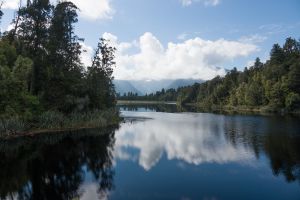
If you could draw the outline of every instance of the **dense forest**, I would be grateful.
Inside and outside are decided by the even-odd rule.
[[[251,109],[263,111],[279,111],[290,112],[299,111],[300,105],[300,42],[292,38],[287,38],[284,45],[274,44],[270,54],[270,59],[263,63],[257,57],[253,66],[246,68],[241,72],[234,68],[224,77],[217,76],[213,79],[203,83],[181,88],[158,91],[154,94],[149,94],[145,96],[139,96],[130,93],[118,98],[124,100],[144,100],[167,101],[177,101],[177,103],[182,105],[187,104],[193,104],[203,108],[212,109],[218,109],[222,108],[242,110],[243,109]]]
[[[7,131],[9,126],[8,119],[21,119],[26,122],[38,121],[38,116],[44,115],[42,118],[61,118],[69,114],[94,112],[96,110],[103,110],[115,107],[115,90],[112,82],[113,78],[112,73],[115,66],[114,57],[115,48],[110,46],[108,41],[101,37],[95,51],[91,66],[85,68],[80,58],[82,52],[81,43],[84,39],[80,38],[75,32],[75,25],[78,21],[78,8],[72,2],[64,1],[59,1],[56,5],[51,4],[49,0],[27,0],[26,6],[21,6],[16,13],[16,17],[11,21],[14,28],[7,32],[1,33],[0,46],[0,131]],[[4,16],[1,10],[0,17]]]

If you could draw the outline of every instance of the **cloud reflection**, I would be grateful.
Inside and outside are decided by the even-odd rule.
[[[149,170],[156,165],[165,153],[168,160],[178,159],[187,163],[197,165],[204,163],[214,163],[243,162],[248,161],[254,158],[252,151],[243,145],[234,145],[224,137],[224,117],[205,114],[197,114],[183,113],[179,114],[161,113],[150,113],[124,112],[122,115],[134,117],[148,117],[153,119],[140,122],[128,123],[123,124],[117,132],[116,135],[115,158],[123,160],[136,160],[145,170]]]

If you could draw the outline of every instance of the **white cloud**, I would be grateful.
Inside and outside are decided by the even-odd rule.
[[[179,40],[185,40],[188,36],[188,34],[187,33],[183,33],[177,36],[178,41]]]
[[[254,60],[251,60],[247,61],[246,67],[249,67],[247,68],[254,66],[255,61]]]
[[[226,71],[222,68],[217,68],[226,63],[232,61],[237,58],[245,57],[258,50],[257,45],[235,41],[230,41],[223,39],[215,40],[217,41],[204,40],[198,37],[178,43],[169,42],[165,48],[158,39],[151,33],[147,32],[140,37],[138,41],[129,42],[119,42],[117,37],[106,32],[103,36],[105,38],[109,38],[114,46],[118,49],[116,55],[117,67],[115,70],[114,76],[118,79],[133,80],[144,80],[153,79],[157,80],[162,79],[169,79],[190,78],[207,80],[219,75],[224,75]]]
[[[272,35],[285,32],[286,29],[287,28],[282,25],[278,24],[265,24],[267,25],[262,25],[259,27],[259,31],[260,30],[265,32],[265,34]]]
[[[264,36],[257,34],[253,34],[255,35],[244,36],[239,39],[240,42],[247,43],[255,44],[256,43],[261,43],[265,41],[266,39],[267,41],[267,37],[265,36]]]
[[[19,0],[5,0],[3,5],[2,8],[5,9],[17,9],[19,5]]]
[[[220,4],[221,0],[180,0],[183,6],[189,6],[194,3],[200,2],[204,4],[206,6],[216,6]]]
[[[103,191],[99,192],[99,185],[97,183],[89,182],[86,181],[81,185],[79,190],[80,198],[82,200],[88,200],[95,199],[108,200],[109,198],[109,191]]]
[[[114,13],[114,11],[112,8],[111,4],[111,0],[71,0],[73,3],[79,7],[82,17],[92,20],[103,19],[111,19]]]
[[[111,4],[111,0],[69,0],[72,1],[80,10],[80,15],[85,18],[90,20],[105,19],[111,19],[115,11],[113,9]],[[6,0],[3,5],[3,9],[17,9],[19,5],[19,0]],[[50,1],[55,4],[58,1],[54,0]]]
[[[89,46],[82,42],[80,44],[82,47],[81,60],[83,64],[87,67],[87,66],[91,66],[92,62],[92,57],[94,52],[93,48]]]

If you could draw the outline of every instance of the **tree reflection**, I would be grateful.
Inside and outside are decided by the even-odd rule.
[[[42,136],[32,139],[24,139],[23,143],[16,148],[10,148],[6,149],[0,153],[0,164],[1,168],[0,173],[0,194],[1,199],[31,199],[35,200],[48,199],[62,200],[67,199],[75,199],[80,197],[84,191],[80,191],[80,187],[85,179],[87,171],[92,172],[94,178],[98,183],[98,189],[99,197],[104,194],[113,189],[113,183],[114,171],[112,165],[112,153],[114,142],[114,130],[86,130],[70,134],[51,136],[51,140],[46,136],[43,138]]]
[[[261,154],[265,154],[269,158],[270,166],[275,176],[283,175],[288,182],[292,182],[298,180],[300,184],[300,135],[290,132],[297,132],[298,126],[291,123],[283,123],[283,120],[291,120],[290,118],[286,119],[274,118],[270,120],[265,120],[268,118],[262,118],[259,120],[255,120],[256,117],[248,117],[247,122],[239,120],[235,117],[228,117],[225,124],[225,134],[228,140],[234,145],[241,144],[252,149],[257,158],[259,158]]]
[[[118,106],[121,110],[126,111],[140,111],[157,112],[166,112],[170,113],[183,112],[187,111],[187,109],[185,109],[181,106],[179,106],[175,104],[129,104],[125,105],[120,105]]]
[[[270,163],[274,174],[278,176],[278,175],[283,174],[288,182],[291,182],[297,180],[298,180],[300,184],[300,138],[298,137],[291,137],[287,135],[281,135],[278,137],[272,137],[272,135],[268,135],[266,139],[265,145],[264,148],[270,159]]]

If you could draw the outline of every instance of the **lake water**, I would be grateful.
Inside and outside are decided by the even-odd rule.
[[[300,200],[300,118],[284,116],[231,115],[184,112],[177,112],[176,105],[160,106],[153,106],[130,106],[120,108],[125,119],[119,128],[114,128],[103,130],[83,130],[70,133],[48,134],[31,138],[22,138],[0,142],[0,199],[32,199],[36,200],[47,199],[81,199],[85,200],[102,199],[149,199],[206,200],[247,199]]]

